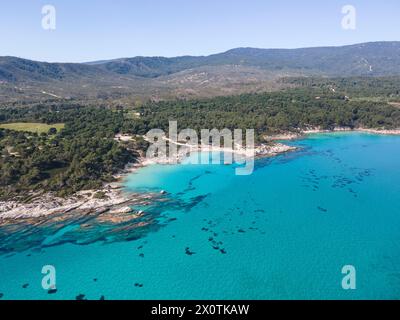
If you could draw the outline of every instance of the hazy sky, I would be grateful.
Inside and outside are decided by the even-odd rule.
[[[400,40],[400,0],[394,0],[239,0],[60,0],[0,0],[0,55],[9,55],[45,61],[60,61],[79,62],[142,55],[151,56],[205,55],[224,51],[236,47],[287,48],[350,44],[369,41],[392,40]],[[342,7],[349,4],[357,8],[357,21],[356,30],[345,30],[341,27]],[[56,29],[51,31],[42,29],[42,5],[52,4],[56,9]]]

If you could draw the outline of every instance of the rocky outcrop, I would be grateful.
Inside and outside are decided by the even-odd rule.
[[[151,194],[146,194],[126,193],[118,189],[107,189],[100,190],[92,190],[79,192],[72,196],[67,198],[60,198],[51,193],[36,195],[32,195],[32,200],[28,203],[23,203],[16,201],[4,201],[0,202],[0,220],[13,218],[18,219],[33,218],[55,214],[66,213],[73,211],[85,212],[108,211],[115,214],[124,213],[128,213],[132,211],[129,205],[140,201],[148,202],[154,196]],[[104,195],[100,199],[95,196],[99,191]]]

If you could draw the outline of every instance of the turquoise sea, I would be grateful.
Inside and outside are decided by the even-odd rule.
[[[74,299],[78,296],[89,299],[179,299],[394,299],[400,298],[400,137],[352,133],[310,135],[306,139],[289,142],[300,147],[299,151],[274,158],[257,159],[254,173],[248,176],[235,176],[235,165],[185,165],[165,166],[157,165],[140,169],[126,179],[126,191],[155,191],[166,190],[165,201],[140,209],[146,211],[148,224],[118,236],[119,229],[113,229],[114,237],[102,236],[90,241],[82,241],[86,236],[81,224],[95,223],[90,221],[74,221],[46,232],[47,225],[15,231],[11,228],[0,228],[0,296],[4,299]],[[57,292],[50,294],[41,287],[42,276],[41,271],[43,265],[52,265],[56,268]],[[356,270],[356,290],[344,290],[341,285],[343,275],[341,271],[344,265],[353,265]],[[105,231],[99,228],[97,234]]]

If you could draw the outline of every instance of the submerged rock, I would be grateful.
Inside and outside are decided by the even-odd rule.
[[[192,251],[190,251],[189,247],[186,247],[185,250],[185,254],[190,255],[190,256],[196,253]]]

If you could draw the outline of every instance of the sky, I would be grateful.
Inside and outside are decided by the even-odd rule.
[[[393,41],[400,40],[400,0],[394,0],[196,0],[8,0],[0,0],[0,56],[8,55],[48,62],[84,62],[124,57],[143,56],[157,56],[208,55],[239,47],[276,48],[290,48],[345,45],[373,41]],[[342,29],[342,7],[351,4],[356,10],[356,29]],[[55,9],[55,30],[47,30],[42,27],[42,9],[43,5],[52,5]]]

